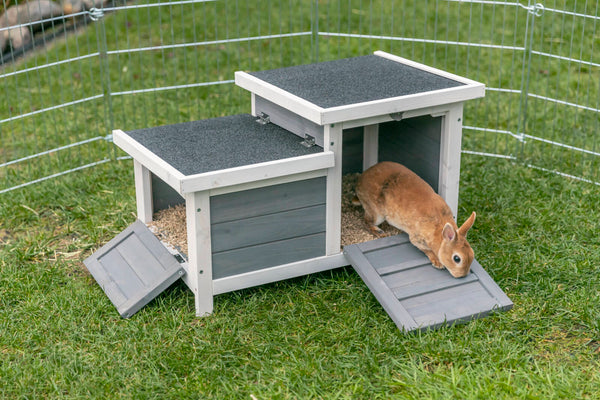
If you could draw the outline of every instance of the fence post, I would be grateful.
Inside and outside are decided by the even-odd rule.
[[[110,71],[108,59],[108,54],[106,32],[104,20],[104,12],[102,9],[94,8],[89,9],[90,18],[95,22],[97,35],[97,44],[100,62],[100,71],[102,84],[104,104],[104,112],[105,122],[107,126],[107,137],[112,138],[112,131],[114,127],[114,118],[112,106],[111,88],[110,81]]]
[[[527,7],[518,5],[527,10],[527,18],[524,43],[525,50],[523,55],[519,107],[519,111],[517,131],[517,136],[519,141],[517,144],[517,150],[515,156],[518,160],[522,158],[525,141],[525,132],[527,120],[527,107],[530,76],[531,62],[531,58],[533,47],[533,36],[535,23],[534,22],[536,17],[540,17],[544,11],[544,6],[540,3],[532,4],[532,0],[529,0]]]

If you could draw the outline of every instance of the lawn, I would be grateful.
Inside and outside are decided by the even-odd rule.
[[[600,215],[598,186],[526,167],[529,162],[543,160],[548,167],[595,173],[593,161],[539,150],[528,141],[518,162],[463,153],[458,220],[463,220],[474,210],[479,214],[469,236],[478,260],[514,302],[514,309],[465,324],[427,332],[406,334],[399,331],[351,267],[215,296],[215,312],[207,318],[195,318],[193,294],[179,281],[130,319],[122,319],[81,262],[136,219],[132,160],[113,160],[122,154],[103,140],[0,170],[3,187],[107,157],[113,161],[0,195],[0,399],[65,398],[253,399],[320,398],[595,399],[600,391]],[[378,48],[467,75],[493,86],[519,88],[520,81],[509,52],[491,55],[484,50],[460,48],[376,40],[321,37],[317,56],[308,35],[291,38],[221,44],[115,55],[107,59],[113,92],[232,78],[233,70],[268,68],[367,53]],[[188,40],[199,41],[291,31],[311,32],[311,8],[271,1],[263,8],[226,0],[215,5],[194,5],[195,16],[188,8],[173,8],[174,14],[155,8],[108,15],[105,27],[109,51]],[[497,9],[495,21],[479,7],[428,1],[426,13],[409,2],[324,2],[319,2],[320,30],[442,38],[459,36],[472,26],[491,33],[478,35],[483,41],[512,42],[514,21]],[[114,96],[112,102],[114,127],[129,129],[248,111],[249,95],[227,83],[214,86]],[[104,98],[2,124],[0,162],[110,132]],[[8,96],[0,99],[0,118],[47,107],[55,102],[102,93],[101,65],[94,58],[66,66],[20,74],[0,82]],[[486,100],[472,102],[465,111],[465,125],[516,129],[518,95],[487,92]],[[572,139],[590,146],[598,115],[582,114],[566,117],[536,104],[528,124],[539,129],[527,131],[542,136],[544,128],[557,125],[550,138],[571,127],[579,129]],[[16,70],[93,49],[103,31],[92,28],[20,63]],[[512,155],[520,144],[503,135],[465,133],[465,148]],[[533,87],[564,88],[564,98],[576,99],[579,87],[597,86],[598,75],[584,71],[578,84],[537,81]],[[570,66],[558,62],[547,76],[577,76]],[[472,15],[462,27],[454,26],[457,16],[467,11]],[[391,16],[414,21],[414,27],[395,23]],[[47,98],[48,93],[60,94],[57,100]],[[282,15],[274,13],[278,7],[286,8]]]

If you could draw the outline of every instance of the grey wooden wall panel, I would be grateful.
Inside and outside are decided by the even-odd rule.
[[[355,173],[361,173],[363,170],[363,159],[364,137],[364,127],[355,127],[357,128],[345,129],[343,132],[342,163],[342,174]]]
[[[280,265],[325,255],[325,232],[281,241],[274,242],[213,254],[213,278],[216,279]]]
[[[422,116],[399,121],[393,121],[380,124],[379,129],[379,161],[393,161],[401,163],[411,169],[432,186],[434,190],[438,191],[441,130],[442,117]]]
[[[493,310],[509,310],[513,304],[476,260],[472,264],[470,274],[466,277],[457,279],[451,276],[448,271],[434,268],[419,250],[410,244],[406,233],[394,237],[381,239],[344,247],[344,253],[352,265],[399,328],[403,330],[428,329],[455,322],[464,322],[474,318],[480,318],[488,314]]]
[[[211,223],[214,224],[268,214],[292,209],[312,206],[326,203],[326,177],[315,178],[270,186],[210,197]]]
[[[155,213],[161,210],[181,204],[185,202],[184,198],[171,187],[155,175],[151,173],[152,196],[153,208],[153,212]]]
[[[314,206],[244,219],[211,225],[212,249],[213,253],[265,243],[323,232],[325,228],[326,206],[323,204]]]
[[[255,96],[255,111],[258,116],[261,112],[268,115],[271,122],[303,138],[309,135],[314,138],[317,145],[323,148],[324,142],[324,130],[323,126],[319,125],[300,116],[274,103],[259,96]]]

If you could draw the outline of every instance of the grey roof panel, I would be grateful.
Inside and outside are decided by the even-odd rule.
[[[122,317],[128,318],[148,303],[183,275],[185,271],[176,259],[162,244],[146,226],[145,224],[138,220],[85,260],[84,264],[112,302]]]
[[[477,261],[473,261],[470,274],[462,278],[453,278],[448,271],[433,268],[427,257],[410,243],[406,234],[399,235],[344,247],[344,254],[391,318],[401,330],[410,331],[418,329],[424,330],[483,317],[495,310],[508,310],[514,305]]]

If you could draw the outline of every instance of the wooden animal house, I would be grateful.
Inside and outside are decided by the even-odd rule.
[[[459,188],[463,102],[484,96],[483,84],[380,51],[366,56],[257,72],[235,72],[235,83],[251,93],[251,113],[125,132],[116,129],[113,135],[115,144],[133,157],[138,221],[85,260],[87,267],[123,316],[130,316],[177,279],[182,278],[195,295],[196,316],[211,314],[214,295],[352,264],[399,328],[405,330],[424,329],[483,316],[495,309],[506,310],[513,304],[475,260],[468,276],[456,280],[446,271],[433,268],[424,254],[412,246],[403,234],[342,247],[342,176],[359,172],[380,161],[388,160],[403,163],[426,180],[447,201],[456,218]],[[147,227],[159,211],[178,204],[185,206],[186,248],[161,242]]]

